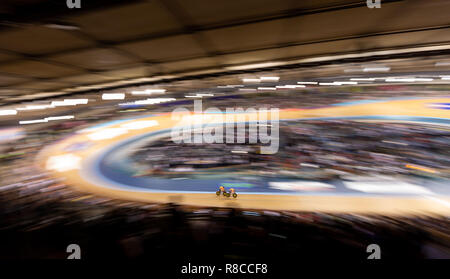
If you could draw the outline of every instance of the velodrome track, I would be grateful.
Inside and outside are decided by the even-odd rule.
[[[350,186],[355,184],[332,181],[325,183],[319,183],[311,181],[297,181],[282,185],[287,187],[272,187],[283,181],[277,180],[249,183],[238,177],[232,177],[221,180],[197,179],[175,180],[132,177],[120,172],[120,160],[114,160],[120,150],[144,137],[149,138],[168,132],[180,120],[172,119],[171,113],[145,116],[137,118],[112,121],[80,131],[44,149],[37,157],[37,162],[40,167],[51,171],[55,177],[64,178],[66,183],[86,193],[126,200],[146,202],[175,202],[187,205],[211,207],[235,207],[255,209],[336,212],[397,214],[421,214],[425,213],[450,214],[450,183],[446,179],[432,182],[424,181],[413,185],[390,182],[377,183],[377,190],[371,191],[363,190]],[[446,127],[450,126],[449,98],[436,98],[432,99],[394,99],[382,101],[366,101],[338,104],[322,108],[308,109],[288,109],[280,111],[280,120],[309,119],[351,119],[361,121],[385,121],[422,123]],[[237,199],[218,197],[214,194],[219,185],[225,183],[233,184],[239,195]],[[214,124],[221,123],[220,117],[205,115],[204,124]],[[357,181],[356,184],[371,184],[367,181]],[[251,114],[245,114],[249,119]]]

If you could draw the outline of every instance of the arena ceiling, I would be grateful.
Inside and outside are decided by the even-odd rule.
[[[435,56],[450,54],[450,0],[408,0],[382,1],[381,9],[368,9],[365,1],[323,0],[242,0],[238,1],[188,0],[151,0],[145,1],[81,0],[81,9],[69,9],[66,5],[66,0],[1,0],[0,5],[0,98],[2,103],[18,100],[25,96],[34,98],[130,85],[147,84],[197,77],[252,71],[261,67],[276,67],[338,60],[344,58],[349,62],[369,57],[381,57],[393,59],[407,55],[414,58],[418,52]],[[373,55],[360,55],[371,51]]]

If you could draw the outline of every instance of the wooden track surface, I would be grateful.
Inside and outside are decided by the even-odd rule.
[[[211,207],[230,207],[277,210],[365,213],[398,214],[450,214],[450,197],[434,197],[420,196],[408,198],[372,196],[354,196],[346,197],[329,195],[325,196],[303,195],[261,195],[245,194],[239,195],[237,199],[221,197],[217,197],[214,192],[210,194],[198,193],[153,193],[119,189],[96,183],[94,179],[86,179],[81,176],[80,169],[73,169],[62,171],[52,171],[54,177],[65,178],[65,182],[83,192],[125,200],[149,202],[175,202],[188,205]],[[142,118],[114,124],[106,127],[91,131],[81,132],[44,149],[37,157],[37,164],[44,169],[48,168],[48,161],[51,157],[71,154],[81,159],[79,168],[83,168],[87,159],[97,155],[108,146],[138,135],[173,127],[177,122],[169,113],[155,116]],[[431,103],[450,103],[450,98],[442,98],[438,99],[427,99],[397,100],[380,103],[373,103],[302,110],[280,110],[280,119],[293,119],[325,117],[373,116],[403,116],[426,117],[444,119],[450,119],[450,110],[442,110],[429,108],[426,104]],[[158,122],[157,126],[135,129],[128,129],[126,133],[107,139],[93,141],[88,135],[110,129],[123,128],[126,123],[153,120]],[[66,150],[75,143],[88,143],[89,145],[86,149],[75,151]],[[218,118],[211,118],[211,122],[216,122]]]

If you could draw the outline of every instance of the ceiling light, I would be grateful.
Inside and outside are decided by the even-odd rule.
[[[166,92],[166,89],[147,89],[143,91],[132,91],[131,93],[134,95],[151,95],[153,93],[162,93]]]
[[[50,108],[54,108],[54,106],[50,105],[27,105],[26,107],[18,108],[15,109],[19,111],[26,110],[38,110]]]
[[[391,68],[389,67],[367,67],[363,69],[363,72],[385,72],[390,71]]]
[[[259,68],[272,67],[282,65],[286,63],[278,62],[266,62],[266,63],[248,64],[249,65],[231,66],[225,68],[228,70],[242,70]]]
[[[413,82],[416,80],[413,78],[388,78],[384,80],[387,82]]]
[[[300,88],[304,88],[307,86],[303,85],[283,85],[281,86],[276,86],[276,88],[285,89],[291,89]]]
[[[70,116],[63,116],[49,117],[45,118],[45,120],[50,121],[55,120],[59,120],[72,119],[75,117],[72,115],[68,115]]]
[[[450,66],[450,62],[436,62],[435,65],[436,67],[443,66]]]
[[[245,85],[227,85],[223,86],[217,86],[217,88],[231,88],[242,87]]]
[[[123,93],[105,93],[102,95],[102,99],[105,100],[123,100],[125,98],[125,94]]]
[[[384,80],[387,82],[429,82],[434,80],[431,78],[388,78]]]
[[[268,76],[264,77],[260,77],[260,80],[263,81],[277,81],[281,78],[279,77],[273,77]]]
[[[297,84],[307,84],[316,85],[319,83],[317,82],[312,82],[304,81],[306,82],[300,81],[302,82],[297,82]]]
[[[195,95],[199,96],[203,96],[201,97],[206,96],[214,96],[214,94],[206,93],[198,93]]]
[[[277,90],[278,88],[283,89],[291,89],[295,88],[295,86],[289,85],[282,85],[280,86],[276,86]]]
[[[323,86],[338,85],[340,85],[333,82],[332,83],[326,82],[322,82],[318,84],[322,86]]]
[[[48,120],[44,119],[39,119],[37,120],[33,120],[23,121],[19,121],[20,126],[21,125],[28,124],[43,123],[48,122]]]
[[[17,114],[17,110],[0,110],[0,116],[11,115],[15,115]]]
[[[415,81],[429,82],[435,80],[432,78],[416,78]]]
[[[277,89],[274,87],[258,87],[258,90],[272,90],[272,91]]]
[[[88,99],[65,99],[62,101],[53,101],[50,106],[74,106],[80,104],[86,104],[88,103]]]

